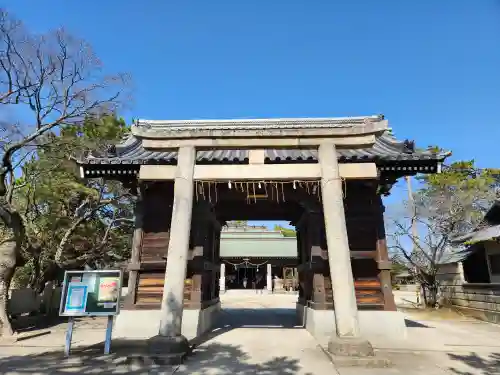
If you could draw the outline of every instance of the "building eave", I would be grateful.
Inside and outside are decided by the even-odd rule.
[[[239,131],[277,129],[282,130],[293,129],[330,128],[328,129],[357,127],[369,124],[380,123],[381,125],[379,130],[384,130],[388,127],[383,115],[377,115],[373,116],[341,117],[317,118],[277,118],[247,119],[209,119],[187,120],[151,120],[143,119],[137,120],[131,130],[134,135],[144,136],[161,137],[168,136],[176,132],[181,132],[192,131],[196,132],[203,131]]]

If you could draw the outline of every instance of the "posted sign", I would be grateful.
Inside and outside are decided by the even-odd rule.
[[[60,316],[110,316],[119,314],[122,279],[122,272],[119,270],[100,270],[98,271],[66,271],[64,278],[60,308]]]

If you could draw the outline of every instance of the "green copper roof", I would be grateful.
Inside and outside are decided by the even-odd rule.
[[[232,257],[243,258],[248,257],[293,258],[297,258],[297,251],[296,238],[288,237],[284,237],[280,231],[256,230],[252,230],[252,227],[238,230],[223,230],[221,233],[220,256],[228,258]]]
[[[221,231],[221,239],[237,238],[244,239],[258,239],[256,240],[265,239],[282,239],[285,237],[278,231],[244,231],[238,232],[234,231]]]

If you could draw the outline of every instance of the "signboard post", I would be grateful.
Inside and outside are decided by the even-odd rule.
[[[93,270],[91,271],[66,271],[64,278],[61,298],[59,315],[68,317],[68,327],[66,335],[65,351],[65,355],[69,356],[71,348],[72,335],[74,329],[75,317],[103,316],[107,316],[107,326],[105,340],[104,354],[110,354],[111,341],[114,316],[118,315],[120,310],[120,305],[122,281],[122,274],[121,270]]]

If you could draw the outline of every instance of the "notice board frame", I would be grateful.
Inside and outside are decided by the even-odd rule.
[[[122,270],[116,269],[111,270],[93,270],[65,271],[61,296],[59,314],[60,316],[69,317],[81,317],[104,316],[117,316],[120,312],[121,298],[123,279],[123,274]],[[118,278],[118,289],[116,307],[113,311],[92,312],[76,313],[66,313],[66,306],[68,295],[69,284],[72,276],[83,276],[91,274],[95,274],[99,276],[101,274],[109,274],[114,272],[117,276],[109,276]],[[87,289],[87,302],[89,292]]]

